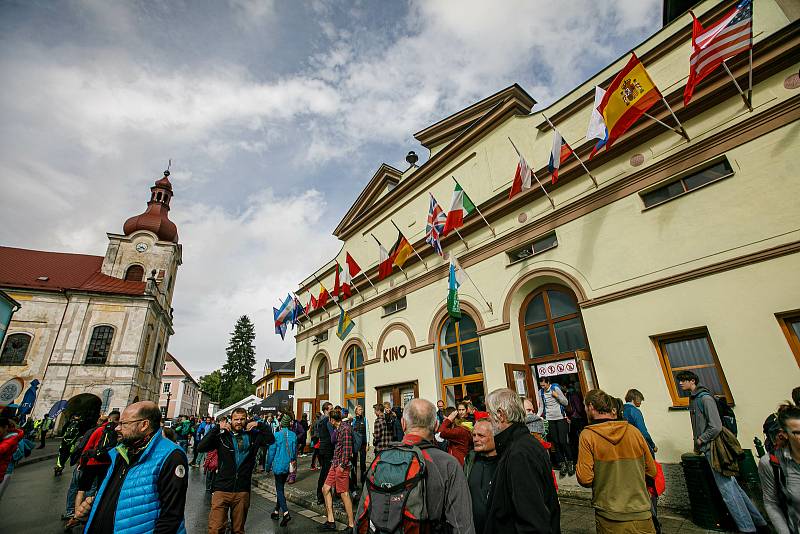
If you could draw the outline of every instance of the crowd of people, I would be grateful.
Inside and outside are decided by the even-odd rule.
[[[265,418],[250,415],[242,408],[233,409],[229,418],[182,418],[171,428],[164,427],[159,407],[153,402],[138,402],[91,423],[76,413],[66,423],[55,467],[56,477],[69,465],[74,465],[63,519],[67,530],[83,524],[85,533],[126,532],[183,533],[188,469],[202,467],[211,502],[208,518],[209,534],[245,532],[254,470],[262,470],[274,478],[277,499],[270,517],[284,527],[292,520],[285,489],[297,479],[298,459],[311,449],[311,469],[318,471],[317,502],[325,506],[326,520],[318,530],[335,531],[334,508],[339,500],[352,532],[406,532],[415,530],[467,533],[522,532],[560,532],[559,478],[575,475],[579,484],[591,488],[597,533],[660,532],[656,501],[665,488],[664,474],[655,459],[658,448],[650,435],[640,408],[645,396],[631,388],[622,400],[596,388],[582,397],[578,389],[564,388],[543,377],[535,398],[523,398],[509,389],[497,389],[486,397],[485,411],[466,400],[451,406],[413,398],[402,410],[387,403],[372,405],[375,417],[370,430],[362,405],[351,412],[326,401],[310,423],[304,413],[299,420],[288,406]],[[707,461],[723,501],[740,532],[769,532],[767,517],[779,534],[797,534],[800,530],[800,387],[792,391],[793,401],[782,405],[763,423],[767,453],[758,461],[766,519],[736,481],[740,453],[734,416],[689,370],[676,374],[676,382],[688,394],[694,451]],[[51,429],[46,421],[18,428],[16,417],[0,416],[0,498],[16,464],[35,447],[34,438]],[[367,449],[372,446],[375,458],[367,465]]]

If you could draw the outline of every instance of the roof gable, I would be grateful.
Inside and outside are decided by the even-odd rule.
[[[366,186],[334,231],[333,235],[339,237],[342,230],[357,220],[386,192],[387,188],[390,184],[397,185],[401,178],[403,173],[399,170],[383,162]]]
[[[522,87],[516,83],[460,111],[441,120],[413,135],[422,145],[430,150],[434,147],[457,137],[473,124],[484,116],[493,108],[500,104],[510,100],[514,100],[530,112],[536,102]]]

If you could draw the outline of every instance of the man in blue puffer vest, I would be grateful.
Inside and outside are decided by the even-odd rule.
[[[119,445],[110,452],[111,466],[95,498],[88,498],[76,512],[76,517],[84,516],[91,509],[84,534],[103,534],[112,532],[116,534],[185,534],[184,511],[188,481],[187,476],[187,456],[179,446],[162,435],[161,428],[161,413],[156,403],[145,401],[132,404],[123,410],[117,429]]]

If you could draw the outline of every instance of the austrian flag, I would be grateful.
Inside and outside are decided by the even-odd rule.
[[[558,131],[554,129],[554,137],[548,167],[552,177],[552,183],[555,184],[558,178],[558,173],[560,165],[566,161],[572,153],[572,150]]]

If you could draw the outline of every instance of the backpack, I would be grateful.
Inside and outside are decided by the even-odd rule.
[[[738,429],[735,414],[724,398],[719,398],[715,396],[711,395],[715,402],[723,427],[732,432],[734,436],[738,436]],[[698,399],[711,394],[704,392],[698,396]],[[703,404],[700,402],[701,412],[703,409]],[[708,415],[704,413],[706,419],[708,419]]]
[[[427,493],[426,489],[428,469],[422,449],[435,447],[431,444],[423,442],[420,446],[401,444],[393,444],[376,455],[367,472],[362,510],[356,521],[356,533],[361,534],[414,534],[446,532],[446,522],[441,519],[429,518],[427,508]]]

